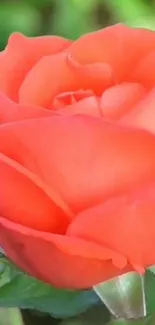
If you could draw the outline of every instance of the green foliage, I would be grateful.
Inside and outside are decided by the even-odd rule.
[[[106,324],[111,325],[154,325],[155,321],[155,269],[153,268],[147,271],[144,277],[143,286],[145,294],[146,309],[147,317],[143,319],[126,320],[122,319],[113,320],[109,323],[110,314],[105,305],[101,303],[94,291],[90,290],[81,291],[65,290],[55,288],[30,277],[19,270],[2,255],[0,257],[0,319],[2,314],[8,322],[14,318],[20,320],[19,309],[10,309],[11,307],[35,311],[33,310],[39,311],[39,315],[49,314],[56,319],[58,319],[58,324],[63,325],[102,325]],[[136,302],[139,296],[139,288],[137,292],[136,276],[131,283],[133,290],[133,298],[130,294],[131,303],[133,299],[133,310],[134,310]],[[132,291],[128,284],[127,285],[127,290]],[[127,283],[129,283],[129,276],[127,276]],[[125,292],[122,292],[122,297],[124,298]],[[109,294],[114,293],[109,290]],[[118,304],[117,297],[116,298],[116,304]],[[125,282],[123,285],[125,291]],[[4,308],[7,308],[7,314]],[[14,325],[14,323],[10,323],[10,325]],[[121,294],[120,289],[118,294]],[[60,322],[61,318],[64,320]],[[139,280],[138,283],[138,289],[139,287]]]
[[[21,314],[19,309],[15,308],[1,308],[0,311],[0,325],[24,325]]]
[[[19,31],[29,36],[55,33],[66,37],[74,39],[86,32],[95,30],[117,22],[123,22],[133,26],[138,26],[155,29],[155,3],[150,0],[90,0],[85,1],[81,0],[0,0],[0,49],[4,48],[10,34],[14,31]]]
[[[146,306],[147,312],[148,314],[153,313],[155,312],[155,275],[154,270],[148,270],[145,275],[144,283],[145,285],[145,292]]]
[[[83,312],[92,306],[98,304],[98,298],[95,293],[91,290],[81,291],[76,291],[57,289],[26,275],[15,268],[15,266],[8,262],[5,258],[1,257],[0,262],[5,265],[4,270],[2,267],[0,277],[0,307],[15,307],[24,308],[35,309],[40,311],[49,313],[55,317],[65,318],[74,316],[79,314]]]
[[[99,305],[95,306],[88,310],[84,313],[83,314],[76,317],[65,320],[64,320],[59,324],[62,325],[103,325],[108,323],[109,321],[109,314],[104,305],[100,304],[102,305]]]

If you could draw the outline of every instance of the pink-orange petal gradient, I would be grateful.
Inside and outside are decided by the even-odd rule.
[[[154,32],[148,30],[142,29],[133,29],[121,24],[117,24],[92,33],[86,34],[78,39],[77,41],[73,42],[69,50],[71,54],[75,60],[82,64],[89,64],[99,62],[103,62],[107,63],[111,66],[115,73],[115,81],[118,82],[128,80],[128,76],[130,76],[133,69],[142,57],[146,55],[153,50],[155,50],[155,36]]]
[[[15,102],[10,99],[5,95],[2,93],[0,93],[0,124],[5,123],[13,122],[22,120],[34,118],[47,116],[51,115],[51,111],[48,110],[38,106],[29,105],[25,105],[19,104]]]
[[[128,112],[120,119],[120,123],[125,125],[128,126],[144,129],[155,134],[155,88],[154,88],[149,92],[148,92],[146,96],[141,100],[136,104],[138,105],[133,106],[132,110]]]
[[[19,223],[34,229],[56,233],[63,233],[65,232],[70,219],[64,212],[61,208],[56,205],[38,184],[37,184],[31,180],[29,171],[25,170],[18,164],[14,161],[1,154],[0,155],[0,172],[1,176],[0,193],[1,200],[0,201],[0,207],[1,215],[9,220],[11,220],[16,223]]]
[[[60,114],[71,115],[85,115],[97,117],[102,117],[102,116],[99,105],[99,101],[95,96],[91,96],[83,99],[71,105],[69,105],[59,109],[57,112]]]
[[[119,119],[125,114],[129,111],[132,110],[133,106],[142,99],[143,99],[145,94],[146,94],[146,91],[144,87],[137,83],[122,83],[107,89],[103,94],[101,97],[100,102],[100,107],[102,114],[102,116],[109,119],[114,121]]]
[[[47,36],[31,38],[26,37],[19,33],[13,33],[10,37],[6,49],[1,53],[0,58],[0,90],[12,99],[16,101],[18,100],[18,90],[26,75],[33,65],[44,56],[57,53],[63,50],[69,46],[71,42],[68,40],[61,37],[55,36]]]
[[[110,248],[115,250],[126,257],[127,259],[133,266],[138,265],[145,268],[155,263],[155,188],[155,182],[146,187],[138,189],[138,191],[130,192],[124,195],[113,198],[106,203],[99,206],[94,207],[82,212],[79,216],[74,219],[68,229],[67,234],[71,236],[94,242],[101,245],[105,245]]]
[[[138,82],[142,84],[147,90],[150,90],[155,84],[155,76],[154,72],[155,60],[155,48],[154,51],[152,51],[145,56],[142,57],[142,58],[134,68],[132,72],[131,71],[131,75],[130,79],[136,82]]]
[[[147,132],[142,130],[136,130],[124,127],[96,118],[88,116],[53,116],[52,117],[42,118],[6,124],[1,126],[0,131],[0,152],[20,163],[42,180],[46,186],[51,187],[68,207],[71,211],[75,213],[93,205],[103,202],[107,197],[136,188],[151,181],[155,180],[155,137]]]
[[[113,277],[133,270],[132,266],[128,264],[125,258],[118,253],[109,249],[108,247],[95,244],[95,243],[68,236],[56,235],[34,230],[9,221],[4,218],[0,218],[0,244],[8,256],[23,270],[31,275],[51,284],[57,287],[72,289],[77,289],[88,288],[102,281],[104,281]]]
[[[68,55],[67,50],[66,52],[51,56],[47,56],[41,59],[29,72],[20,88],[19,95],[19,102],[23,104],[28,104],[37,105],[49,108],[51,108],[54,97],[62,93],[67,92],[77,91],[81,89],[87,90],[91,89],[97,92],[102,92],[112,81],[113,76],[112,73],[112,69],[106,64],[95,64],[84,66],[78,64],[70,57]]]
[[[73,91],[66,92],[59,94],[53,99],[52,106],[53,107],[56,109],[58,109],[68,105],[71,105],[81,100],[94,95],[93,91],[91,89],[89,90],[80,90],[71,92]]]

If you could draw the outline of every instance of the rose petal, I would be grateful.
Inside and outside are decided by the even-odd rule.
[[[77,289],[92,287],[93,285],[110,278],[132,270],[131,265],[126,265],[121,269],[113,265],[112,259],[119,259],[124,261],[124,257],[109,249],[88,241],[83,240],[76,238],[72,238],[68,236],[54,235],[30,229],[11,222],[3,218],[0,218],[0,245],[11,259],[26,272],[33,276],[58,287],[64,288]]]
[[[48,36],[42,37],[28,38],[23,35],[18,33],[15,33],[10,36],[7,47],[0,57],[0,90],[14,100],[17,101],[18,97],[18,90],[27,73],[38,60],[42,57],[50,54],[54,54],[58,52],[63,50],[70,45],[71,42],[68,40],[60,37],[54,36]]]
[[[153,68],[155,65],[155,51],[152,51],[152,52],[143,57],[138,64],[133,70],[130,77],[133,81],[141,83],[146,89],[150,89],[150,88],[154,87],[155,83],[155,79],[154,68]]]
[[[69,50],[71,54],[75,60],[82,64],[89,64],[99,62],[106,62],[111,66],[115,73],[115,81],[118,82],[123,81],[125,78],[127,81],[127,76],[131,74],[132,69],[134,68],[136,63],[145,55],[154,49],[155,49],[155,36],[154,32],[144,29],[133,29],[128,27],[121,24],[117,24],[92,33],[87,34],[79,38],[77,41],[73,42]]]
[[[17,169],[17,164],[3,155],[0,155],[0,169],[1,177],[0,196],[1,198],[0,203],[0,207],[1,215],[12,221],[35,229],[52,232],[61,233],[65,232],[67,226],[69,222],[69,219],[59,207],[55,205],[53,201],[46,195],[44,191],[33,182],[30,178],[29,172],[23,173],[23,168],[19,164]]]
[[[52,56],[47,56],[41,59],[29,72],[26,77],[20,89],[19,94],[19,102],[23,104],[29,104],[43,106],[51,109],[52,103],[52,99],[59,94],[70,91],[76,91],[80,89],[92,89],[95,93],[102,92],[111,82],[113,76],[111,68],[106,64],[99,64],[89,65],[84,67],[79,65],[70,58],[66,52]]]
[[[100,109],[99,106],[99,102],[97,98],[93,96],[87,98],[85,98],[76,103],[72,105],[69,105],[65,107],[58,110],[59,114],[72,115],[79,115],[77,114],[92,116],[101,117]]]
[[[149,131],[150,132],[155,133],[155,88],[147,94],[144,99],[141,100],[138,104],[134,106],[130,112],[122,117],[120,121],[120,123],[125,125],[134,127],[138,128],[142,128]]]
[[[132,108],[139,100],[143,98],[146,92],[144,87],[137,83],[121,83],[123,84],[116,85],[106,90],[103,94],[100,101],[100,107],[103,117],[107,118],[111,120],[117,120],[123,116],[125,114],[132,109]]]
[[[74,213],[83,209],[101,202],[111,195],[115,195],[122,192],[138,187],[150,181],[155,179],[155,137],[148,133],[142,130],[136,130],[125,128],[121,126],[106,122],[104,120],[87,116],[54,116],[46,118],[40,118],[36,120],[29,120],[3,125],[0,129],[0,151],[10,157],[17,161],[39,177],[45,184],[56,192],[59,198],[61,198]]]
[[[7,97],[2,93],[0,93],[0,124],[3,123],[13,122],[21,120],[35,118],[40,117],[47,116],[51,115],[51,111],[48,110],[38,106],[26,105],[18,105],[20,104],[14,102]]]
[[[92,90],[77,90],[79,91],[71,92],[65,92],[57,95],[54,99],[52,103],[52,108],[57,109],[59,109],[65,106],[71,105],[77,103],[79,101],[88,97],[94,96],[94,94]]]
[[[133,193],[128,193],[123,196],[113,198],[106,203],[83,212],[77,217],[73,221],[69,227],[67,233],[70,236],[87,240],[93,241],[98,244],[105,245],[111,249],[118,251],[121,254],[125,256],[130,263],[144,267],[147,267],[155,263],[155,216],[155,184],[152,184]]]

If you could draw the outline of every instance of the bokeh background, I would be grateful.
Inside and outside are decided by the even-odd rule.
[[[123,22],[131,26],[138,26],[148,28],[155,29],[155,0],[0,0],[0,49],[2,50],[6,44],[9,34],[15,31],[21,32],[28,36],[33,36],[45,34],[58,34],[69,38],[74,39],[86,32],[96,30],[105,26],[119,22]]]

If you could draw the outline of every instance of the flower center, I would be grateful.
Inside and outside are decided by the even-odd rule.
[[[58,95],[54,98],[52,102],[52,106],[51,109],[56,109],[56,110],[64,107],[65,106],[71,105],[76,103],[85,98],[92,96],[94,96],[94,94],[93,90],[86,90],[80,89],[82,90],[75,91],[71,91],[62,93]]]

